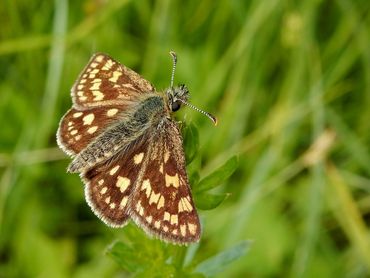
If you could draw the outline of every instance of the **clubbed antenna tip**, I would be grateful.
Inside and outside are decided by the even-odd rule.
[[[211,115],[213,119],[214,125],[217,126],[218,124],[218,120],[215,116]]]
[[[171,56],[172,56],[175,63],[177,62],[177,54],[173,51],[172,50],[169,52]]]

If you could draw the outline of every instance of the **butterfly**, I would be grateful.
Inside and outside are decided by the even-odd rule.
[[[93,212],[107,225],[113,227],[123,227],[131,219],[148,234],[173,244],[186,244],[199,241],[201,233],[199,218],[192,198],[187,173],[182,138],[178,125],[171,115],[183,105],[189,106],[209,117],[216,125],[217,119],[210,114],[199,109],[188,103],[189,91],[185,85],[174,87],[173,82],[177,59],[175,52],[170,52],[173,59],[171,86],[163,92],[157,92],[151,83],[132,70],[126,67],[104,53],[94,54],[73,86],[71,92],[73,105],[62,118],[57,133],[57,142],[60,148],[73,159],[66,171],[79,174],[85,185],[85,197]]]

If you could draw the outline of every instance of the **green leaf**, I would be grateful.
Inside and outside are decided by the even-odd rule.
[[[227,162],[212,173],[200,181],[198,185],[194,190],[196,192],[201,192],[209,190],[220,185],[221,184],[231,176],[238,166],[238,157],[236,156],[232,156]]]
[[[185,267],[189,266],[190,264],[193,260],[196,254],[199,249],[200,245],[199,243],[194,243],[196,244],[191,244],[187,247],[186,254],[184,259],[183,264]]]
[[[198,183],[200,178],[199,173],[196,171],[192,173],[189,177],[189,182],[192,187]]]
[[[142,267],[139,263],[139,261],[136,255],[137,251],[136,253],[132,248],[121,242],[116,242],[112,244],[112,245],[108,247],[106,252],[116,263],[129,272],[137,272],[141,270],[142,270]]]
[[[245,255],[248,250],[250,245],[250,241],[242,241],[242,242],[227,250],[219,253],[213,257],[209,258],[202,262],[197,265],[194,271],[202,274],[208,277],[213,276],[221,272],[231,263],[241,257]]]
[[[204,193],[195,194],[194,197],[196,205],[199,209],[206,210],[210,210],[215,208],[219,206],[225,199],[229,194],[211,194],[203,192]]]
[[[186,161],[187,164],[190,164],[195,157],[198,151],[199,147],[199,134],[197,129],[195,125],[191,123],[183,127],[182,131],[184,140],[184,145]]]

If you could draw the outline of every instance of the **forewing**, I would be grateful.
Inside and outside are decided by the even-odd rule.
[[[97,136],[108,126],[113,122],[122,111],[126,110],[126,106],[123,105],[119,106],[112,106],[91,108],[81,111],[74,108],[70,109],[64,116],[61,121],[57,133],[57,141],[59,146],[69,155],[74,156],[82,150]]]
[[[88,203],[93,211],[103,222],[112,227],[121,227],[125,225],[129,217],[128,206],[133,190],[134,183],[135,183],[142,167],[143,161],[147,154],[147,145],[145,140],[141,140],[137,143],[132,145],[129,153],[121,154],[117,155],[114,159],[99,165],[82,174],[82,178],[85,184],[85,195]]]
[[[147,165],[140,179],[136,185],[133,193],[131,207],[131,216],[135,222],[147,232],[162,239],[173,243],[182,244],[197,242],[200,237],[201,229],[197,212],[192,199],[189,183],[185,168],[185,162],[182,144],[182,139],[176,123],[170,120],[165,120],[164,124],[156,132],[152,138],[150,154],[146,161]]]
[[[109,105],[126,104],[135,100],[140,94],[154,92],[154,88],[151,83],[143,78],[135,72],[116,61],[107,55],[102,53],[96,53],[91,59],[76,81],[71,91],[74,107],[78,108],[102,106]]]

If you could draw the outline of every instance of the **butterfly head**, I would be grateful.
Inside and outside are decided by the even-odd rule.
[[[180,109],[181,105],[181,104],[186,103],[189,97],[189,92],[187,88],[184,84],[182,84],[177,87],[171,88],[170,87],[167,91],[168,103],[170,111],[175,112]]]

